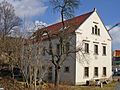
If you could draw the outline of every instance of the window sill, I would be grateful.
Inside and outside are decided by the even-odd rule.
[[[100,54],[94,53],[94,55],[98,55]]]
[[[96,36],[100,36],[101,35],[91,33],[91,34]]]
[[[101,55],[104,56],[108,56],[105,54]]]
[[[94,78],[98,78],[98,76],[94,76]]]
[[[106,75],[102,75],[102,77],[106,77]]]
[[[85,54],[91,54],[86,52],[85,52]]]
[[[89,76],[84,76],[84,78],[89,78]]]
[[[64,71],[64,73],[71,73],[68,71],[69,72],[65,71]]]

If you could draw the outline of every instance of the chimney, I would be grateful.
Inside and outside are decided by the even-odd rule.
[[[94,10],[95,13],[97,11],[95,7]]]

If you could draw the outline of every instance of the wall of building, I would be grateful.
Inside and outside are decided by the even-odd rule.
[[[86,82],[86,80],[97,79],[107,78],[111,77],[112,73],[112,64],[111,60],[112,62],[111,55],[112,57],[111,48],[111,38],[106,30],[106,29],[100,19],[95,10],[88,18],[78,29],[77,31],[76,29],[76,47],[80,45],[78,44],[84,43],[88,43],[89,45],[89,54],[85,54],[86,59],[84,60],[80,60],[79,54],[77,52],[76,57],[76,84],[81,84]],[[97,26],[100,30],[100,35],[96,35],[92,34],[92,26],[93,28],[96,24]],[[84,67],[89,67],[89,77],[85,77],[84,74]],[[94,45],[98,45],[98,55],[95,55],[94,52]],[[98,77],[95,77],[94,74],[94,67],[98,67]],[[107,72],[107,76],[104,77],[103,74],[103,67],[106,67],[107,71],[105,72]],[[106,46],[106,56],[104,55],[103,54],[103,46]]]

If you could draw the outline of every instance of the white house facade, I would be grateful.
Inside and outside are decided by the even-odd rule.
[[[107,79],[111,77],[112,75],[112,60],[111,55],[112,57],[111,48],[111,44],[112,40],[109,34],[97,12],[95,8],[94,11],[82,15],[69,20],[73,20],[76,19],[78,23],[79,21],[79,26],[76,27],[78,28],[74,30],[74,34],[72,36],[72,40],[75,41],[74,44],[74,48],[78,49],[78,46],[82,46],[83,48],[83,53],[77,52],[72,54],[72,57],[68,56],[67,60],[66,60],[61,69],[60,78],[60,82],[64,82],[68,83],[75,85],[85,84],[87,82],[85,81],[96,79]],[[51,72],[46,75],[46,80],[51,79],[51,81],[54,81],[54,67],[55,66],[51,65]],[[47,55],[45,55],[41,57],[43,57],[43,61],[44,59],[46,60],[51,58]],[[53,39],[54,46],[56,49],[57,41],[58,43],[57,39]],[[47,27],[50,28],[56,25],[59,26],[60,23],[53,25]],[[48,41],[44,41],[45,45],[46,47],[48,42]],[[70,41],[70,44],[72,44],[72,41]],[[82,55],[83,54],[85,55]],[[84,57],[81,57],[82,56]]]

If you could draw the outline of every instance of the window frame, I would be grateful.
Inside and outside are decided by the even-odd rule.
[[[67,73],[71,72],[70,71],[70,66],[65,66],[64,68],[64,72]],[[68,69],[69,70],[66,69],[67,67]]]
[[[96,24],[95,27],[95,35],[98,35],[98,28]]]
[[[59,56],[60,52],[60,44],[57,44],[56,47],[56,52]]]
[[[94,47],[94,54],[97,55],[98,55],[98,45],[95,44]]]
[[[105,67],[103,67],[103,75],[104,77],[107,76],[107,68]]]
[[[92,34],[96,33],[95,32],[94,30],[95,30],[93,26],[92,29]]]
[[[106,46],[103,46],[103,55],[106,56]]]
[[[89,43],[85,43],[85,53],[89,53]]]
[[[98,73],[99,75],[98,70],[99,70],[98,67],[94,67],[94,76],[97,77],[98,77]]]
[[[89,77],[89,67],[84,67],[84,77]]]

